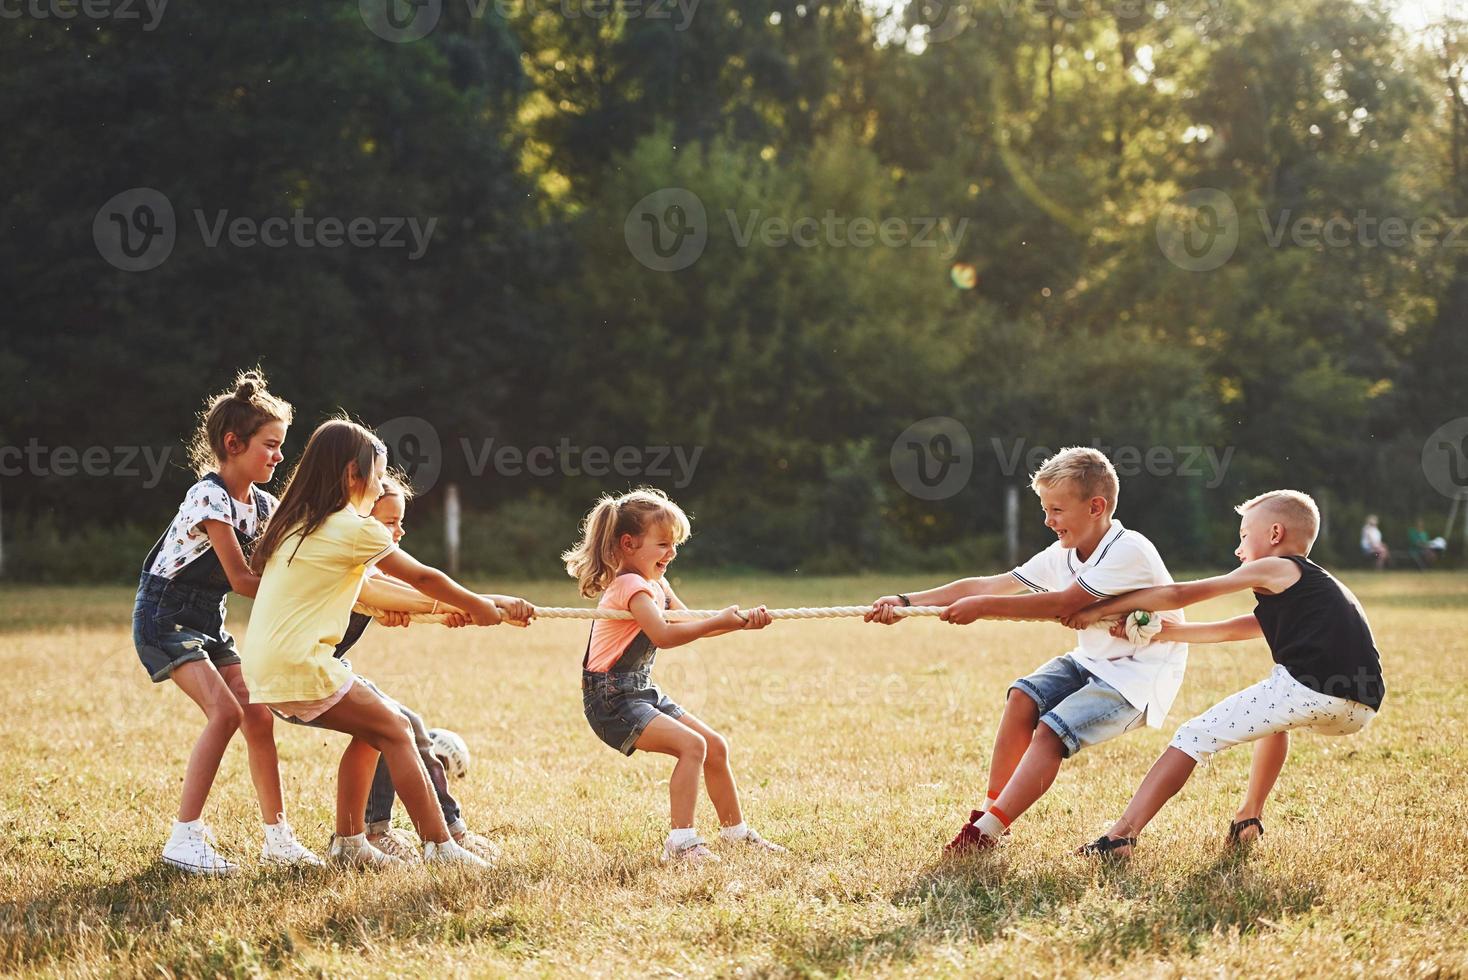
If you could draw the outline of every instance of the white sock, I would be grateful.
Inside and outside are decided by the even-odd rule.
[[[338,840],[342,845],[360,848],[370,846],[366,838],[365,832],[353,835],[338,835]]]
[[[981,809],[984,813],[988,813],[997,802],[998,796],[986,795],[986,799]]]
[[[991,812],[985,812],[975,824],[976,828],[986,836],[997,839],[1001,836],[1006,828],[1003,822]]]
[[[667,840],[667,845],[671,848],[675,849],[683,847],[690,843],[697,838],[697,831],[693,828],[678,828],[670,830]]]
[[[746,823],[742,821],[738,824],[721,828],[720,835],[721,839],[732,842],[742,840],[748,835],[749,829]]]

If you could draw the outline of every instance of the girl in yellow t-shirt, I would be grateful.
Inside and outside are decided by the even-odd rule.
[[[286,716],[353,736],[341,760],[336,827],[327,858],[341,864],[399,864],[366,842],[363,814],[379,756],[386,761],[396,788],[423,843],[425,862],[488,865],[452,839],[403,717],[332,655],[346,630],[367,569],[373,565],[432,598],[461,610],[477,625],[497,625],[502,619],[495,604],[397,549],[390,530],[368,515],[380,492],[386,468],[386,448],[369,430],[343,418],[322,423],[313,433],[252,556],[252,568],[262,576],[241,658],[251,698]]]

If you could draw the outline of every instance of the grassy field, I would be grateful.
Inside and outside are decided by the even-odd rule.
[[[56,975],[135,974],[496,975],[500,974],[853,975],[1468,976],[1468,746],[1468,574],[1351,576],[1372,619],[1387,668],[1388,703],[1367,732],[1344,740],[1300,736],[1265,820],[1269,835],[1245,858],[1229,858],[1220,844],[1247,775],[1247,752],[1222,755],[1155,821],[1130,865],[1103,868],[1066,855],[1116,816],[1177,723],[1269,670],[1263,643],[1195,648],[1186,685],[1165,730],[1135,733],[1066,763],[1052,792],[1016,825],[1012,843],[988,858],[944,866],[937,853],[983,790],[989,747],[1007,682],[1068,647],[1069,635],[1055,625],[999,623],[958,628],[923,619],[884,629],[853,621],[777,623],[765,633],[712,639],[662,655],[658,671],[665,690],[730,737],[749,821],[792,852],[778,859],[739,854],[712,869],[662,869],[653,858],[666,829],[668,762],[619,756],[596,740],[581,716],[578,669],[587,624],[545,621],[528,630],[371,629],[353,659],[361,672],[438,724],[462,732],[476,756],[472,773],[455,787],[471,825],[501,841],[506,860],[490,875],[299,873],[258,869],[259,826],[241,742],[231,747],[205,816],[245,873],[230,881],[187,880],[157,863],[200,715],[172,685],[150,685],[131,648],[129,590],[5,588],[0,594],[3,825],[0,829],[0,972]],[[289,813],[302,838],[320,851],[329,836],[340,735],[278,725]],[[848,603],[919,582],[879,579],[694,579],[679,589],[691,605]],[[573,603],[569,584],[541,583],[520,587],[543,604]],[[1243,597],[1204,606],[1195,618],[1234,614],[1248,607]],[[230,620],[243,633],[248,604],[238,600]],[[698,824],[709,834],[717,824],[706,800]]]

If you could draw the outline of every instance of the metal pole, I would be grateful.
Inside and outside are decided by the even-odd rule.
[[[445,538],[449,571],[450,575],[457,577],[459,573],[461,508],[457,484],[449,483],[445,489]]]
[[[1005,534],[1007,554],[1007,561],[1012,568],[1019,564],[1019,491],[1015,485],[1011,484],[1005,487]]]

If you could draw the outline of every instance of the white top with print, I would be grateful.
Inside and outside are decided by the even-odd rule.
[[[202,479],[190,488],[167,532],[150,572],[155,575],[171,579],[193,561],[211,549],[211,543],[203,521],[214,520],[231,525],[231,502],[226,490],[210,480]],[[248,538],[254,538],[258,532],[253,490],[249,502],[233,501],[233,526]],[[273,512],[278,500],[269,494],[261,491]]]
[[[1078,582],[1088,593],[1102,599],[1147,587],[1172,584],[1173,580],[1155,547],[1146,537],[1114,520],[1087,561],[1080,561],[1074,549],[1063,548],[1059,540],[1012,571],[1013,577],[1034,592],[1063,591]],[[1127,640],[1112,637],[1104,623],[1079,632],[1077,648],[1070,654],[1080,665],[1119,691],[1133,706],[1144,711],[1148,727],[1160,728],[1181,686],[1187,662],[1188,644],[1176,642],[1153,642],[1139,648]],[[1153,610],[1169,621],[1184,621],[1181,611]]]

